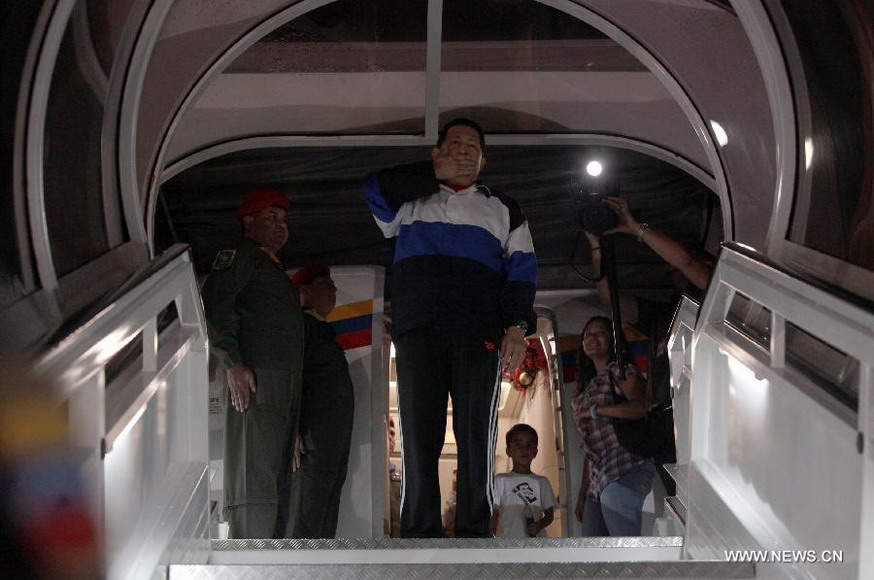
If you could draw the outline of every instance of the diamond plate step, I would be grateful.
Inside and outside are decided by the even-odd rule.
[[[573,562],[485,564],[464,564],[436,561],[430,564],[369,564],[233,565],[170,565],[168,580],[404,580],[432,579],[437,580],[502,580],[611,578],[695,578],[702,579],[755,578],[755,569],[753,563],[736,563],[716,561],[628,562],[605,562],[585,563]]]
[[[346,539],[324,540],[231,540],[213,541],[210,564],[335,564],[341,562],[353,562],[363,564],[408,564],[440,562],[469,563],[502,563],[637,561],[676,561],[682,559],[683,537],[625,537],[553,539],[547,538],[507,539]]]
[[[520,539],[360,539],[314,540],[235,540],[213,541],[211,561],[206,565],[174,565],[169,567],[168,576],[171,580],[194,579],[200,580],[343,579],[415,580],[422,578],[460,580],[477,578],[506,580],[538,578],[755,578],[755,567],[750,563],[682,560],[683,537],[614,538]]]

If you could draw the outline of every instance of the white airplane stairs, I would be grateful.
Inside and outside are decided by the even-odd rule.
[[[378,538],[323,540],[210,540],[207,339],[194,271],[185,248],[173,247],[154,269],[42,358],[36,369],[60,384],[59,391],[70,412],[72,446],[87,453],[81,470],[92,495],[96,521],[100,523],[108,579],[257,578],[632,578],[874,578],[874,553],[861,547],[874,543],[873,395],[874,314],[775,267],[759,256],[733,245],[725,248],[702,306],[686,300],[674,322],[671,345],[679,462],[671,469],[679,488],[665,510],[681,535],[660,537],[503,540],[402,540]]]

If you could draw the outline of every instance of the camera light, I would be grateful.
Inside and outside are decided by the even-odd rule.
[[[589,176],[595,177],[599,176],[603,172],[603,167],[601,163],[597,161],[591,161],[586,164],[585,170]]]

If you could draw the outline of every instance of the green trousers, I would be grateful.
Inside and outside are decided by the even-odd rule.
[[[286,531],[289,521],[291,460],[292,454],[292,434],[296,433],[299,401],[299,377],[292,373],[259,369],[255,369],[256,389],[247,411],[241,413],[228,404],[225,412],[224,515],[230,527],[229,537],[233,539],[258,538],[281,538],[290,536],[290,530]]]

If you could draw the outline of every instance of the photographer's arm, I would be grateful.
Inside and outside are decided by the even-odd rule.
[[[693,257],[687,248],[675,240],[656,230],[645,228],[638,238],[645,243],[667,262],[677,269],[696,287],[703,290],[710,279],[711,269],[707,264]]]
[[[620,294],[620,299],[619,307],[623,322],[629,324],[637,323],[638,317],[638,307],[637,300],[632,296],[625,294]],[[596,275],[600,275],[602,254],[600,238],[589,232],[585,232],[591,247],[593,269]],[[611,302],[610,289],[606,276],[600,278],[596,283],[596,288],[601,302],[605,305],[611,307]]]
[[[631,214],[626,200],[616,197],[608,197],[604,201],[619,217],[619,225],[607,233],[623,233],[636,236],[639,241],[646,244],[665,261],[678,270],[695,286],[703,290],[709,281],[711,273],[711,267],[704,262],[695,258],[689,250],[682,244],[663,233],[649,228],[646,224],[641,224]]]

